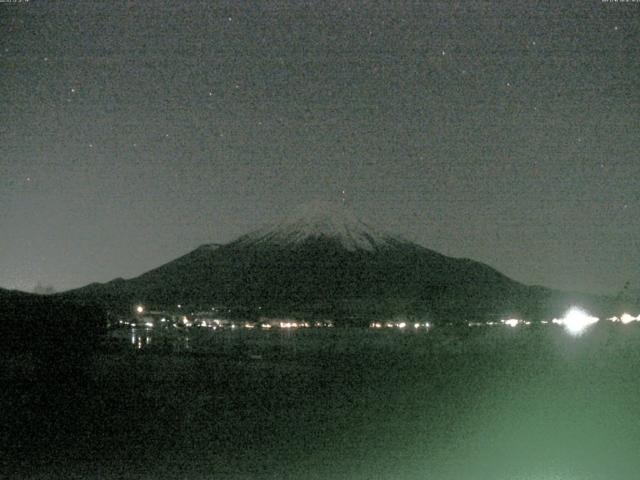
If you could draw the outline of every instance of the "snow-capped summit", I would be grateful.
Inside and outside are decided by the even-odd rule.
[[[204,245],[176,259],[132,279],[95,284],[59,295],[64,299],[88,305],[104,305],[115,311],[130,311],[131,306],[141,302],[162,309],[173,309],[178,304],[189,305],[196,311],[224,304],[236,315],[261,316],[303,316],[340,319],[348,324],[368,323],[371,318],[390,318],[395,314],[425,316],[447,322],[467,318],[470,312],[477,318],[494,319],[508,312],[551,312],[560,316],[559,306],[569,302],[563,295],[540,287],[528,287],[512,280],[486,265],[465,259],[451,258],[375,228],[360,220],[342,204],[316,202],[299,207],[279,222],[222,245]]]
[[[337,241],[346,249],[352,251],[362,249],[370,251],[402,241],[400,238],[389,235],[362,221],[353,214],[347,207],[342,204],[323,201],[316,201],[299,206],[292,213],[276,223],[266,226],[242,237],[238,240],[243,243],[271,242],[285,245],[299,243],[309,239],[316,239],[323,238]]]

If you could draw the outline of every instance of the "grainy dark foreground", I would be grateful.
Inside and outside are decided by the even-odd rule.
[[[206,332],[193,340],[193,350],[182,353],[139,352],[124,346],[91,355],[66,378],[42,376],[55,371],[54,365],[38,365],[32,356],[4,355],[0,404],[2,415],[2,469],[10,478],[253,479],[441,479],[445,480],[630,479],[640,468],[636,448],[640,433],[639,413],[640,330],[635,325],[597,325],[580,337],[571,337],[558,327],[436,328],[424,333],[354,329],[333,329],[279,332],[246,331]]]

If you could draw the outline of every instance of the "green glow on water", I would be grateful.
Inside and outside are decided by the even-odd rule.
[[[537,328],[434,328],[425,334],[408,334],[395,329],[307,329],[297,332],[230,331],[223,335],[204,332],[191,338],[194,347],[206,345],[209,353],[194,355],[183,349],[179,354],[145,353],[144,349],[97,356],[90,372],[96,389],[73,423],[81,430],[74,438],[61,436],[68,444],[45,450],[41,478],[57,463],[80,478],[122,478],[132,471],[141,478],[231,479],[414,480],[630,480],[640,471],[640,420],[640,376],[640,327],[600,321],[576,337],[553,325]]]

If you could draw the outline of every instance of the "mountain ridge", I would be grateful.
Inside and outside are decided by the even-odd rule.
[[[359,220],[343,206],[316,204],[311,207],[303,207],[276,223],[248,233],[225,245],[205,244],[178,258],[129,280],[118,279],[104,284],[94,284],[61,294],[81,303],[93,303],[114,310],[126,311],[139,302],[159,308],[175,308],[178,303],[196,311],[220,304],[239,315],[284,315],[331,316],[338,318],[357,318],[403,314],[443,321],[447,319],[492,319],[516,316],[539,318],[558,315],[576,299],[602,311],[604,304],[595,297],[571,295],[540,287],[525,286],[489,266],[469,259],[450,257],[385,232]]]

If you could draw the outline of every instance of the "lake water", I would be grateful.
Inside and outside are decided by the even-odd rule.
[[[168,334],[147,329],[124,329],[119,334],[121,348],[96,355],[87,369],[91,387],[78,396],[73,420],[52,421],[60,431],[58,443],[23,455],[29,461],[4,462],[14,478],[352,479],[521,480],[633,479],[640,470],[640,326],[601,323],[574,337],[558,326],[462,328],[440,327],[418,332],[366,329],[232,330],[213,332],[203,329]]]

